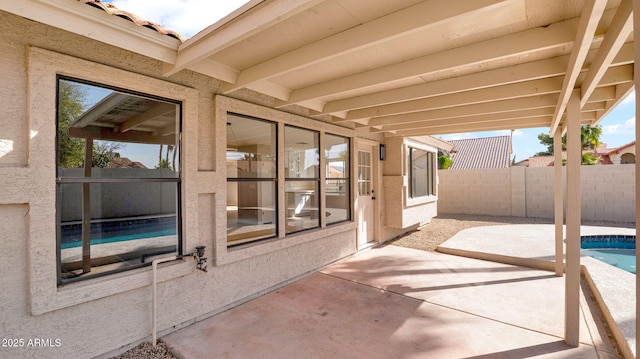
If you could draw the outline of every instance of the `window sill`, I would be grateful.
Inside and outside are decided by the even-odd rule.
[[[50,295],[39,295],[33,297],[31,312],[34,316],[52,311],[81,304],[124,292],[152,285],[152,267],[144,267],[138,269],[72,283],[59,287]],[[162,264],[158,266],[158,282],[163,282],[191,274],[196,270],[196,265],[192,258],[184,258]]]
[[[257,242],[249,243],[245,246],[239,246],[231,248],[227,248],[226,243],[222,244],[219,241],[216,259],[216,265],[223,265],[251,258],[257,256],[285,249],[292,246],[298,245],[353,230],[357,227],[355,222],[348,221],[340,224],[333,224],[324,228],[320,228],[302,231],[290,234],[283,238],[275,238]]]
[[[429,196],[425,196],[413,198],[410,198],[410,197],[406,199],[406,208],[416,206],[428,204],[437,202],[437,196],[431,195]]]

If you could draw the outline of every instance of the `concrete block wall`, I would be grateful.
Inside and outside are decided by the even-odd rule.
[[[553,218],[554,214],[553,210],[554,180],[553,167],[539,168],[512,167],[504,169],[455,170],[440,171],[438,212],[452,214],[474,214],[542,218]],[[581,166],[581,203],[582,219],[588,221],[635,222],[635,165],[608,165],[606,166]],[[563,180],[563,197],[566,190],[566,184]]]
[[[511,216],[511,179],[509,169],[485,169],[483,170],[453,170],[439,171],[438,206],[438,213],[478,214],[500,216]]]

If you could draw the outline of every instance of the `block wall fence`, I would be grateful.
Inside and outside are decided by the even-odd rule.
[[[518,167],[499,169],[449,170],[439,171],[438,212],[442,214],[473,214],[499,216],[547,218],[552,219],[554,215],[553,207],[554,183],[553,167],[538,168]],[[609,165],[607,166],[581,166],[581,200],[582,220],[590,221],[635,222],[635,165]],[[566,195],[566,172],[563,168],[563,195]]]

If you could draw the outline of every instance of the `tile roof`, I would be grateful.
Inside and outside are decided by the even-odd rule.
[[[620,152],[622,150],[632,146],[635,145],[636,141],[635,140],[631,142],[616,148],[612,149],[605,154],[608,155],[609,155]]]
[[[139,26],[151,29],[161,34],[175,38],[183,42],[186,40],[179,32],[165,28],[161,25],[147,20],[142,19],[138,16],[132,13],[119,9],[110,3],[105,3],[101,0],[77,0],[77,1],[102,10],[109,14],[123,18],[130,21]]]
[[[460,140],[449,140],[448,142],[454,144],[454,151],[453,162],[450,169],[466,169],[489,168],[504,168],[509,167],[511,150],[511,136],[498,136],[496,137],[477,138]]]

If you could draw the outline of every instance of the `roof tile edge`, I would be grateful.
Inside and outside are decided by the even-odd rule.
[[[182,42],[186,41],[186,38],[176,31],[164,28],[162,25],[143,19],[136,15],[127,11],[116,8],[115,6],[109,3],[103,3],[102,0],[77,0],[77,1],[102,10],[106,12],[107,14],[117,16],[130,21],[135,24],[141,27],[145,27],[153,30],[163,35],[175,38]]]

